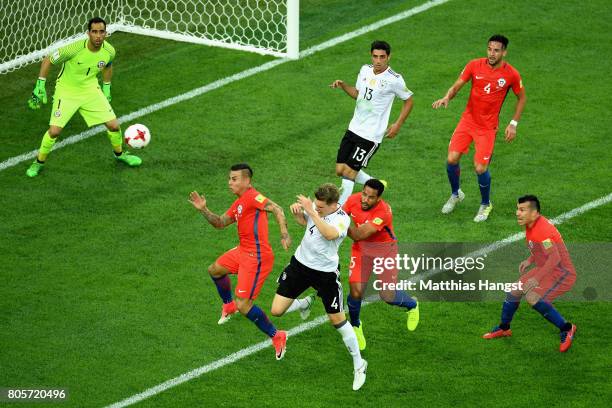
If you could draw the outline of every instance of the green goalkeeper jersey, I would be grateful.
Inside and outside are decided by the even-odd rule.
[[[93,90],[99,86],[97,76],[105,67],[110,66],[114,59],[115,55],[115,48],[105,40],[97,52],[92,52],[87,46],[88,39],[80,40],[54,51],[50,57],[50,60],[53,65],[63,64],[57,78],[56,86],[56,90],[75,91]]]

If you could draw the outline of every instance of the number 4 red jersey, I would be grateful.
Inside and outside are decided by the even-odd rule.
[[[462,115],[462,119],[479,128],[494,130],[498,129],[499,113],[508,92],[511,87],[515,94],[518,94],[523,87],[521,78],[519,72],[509,64],[504,61],[500,67],[493,69],[489,64],[487,58],[481,58],[470,61],[461,73],[460,77],[464,82],[472,81],[471,91],[466,109]]]

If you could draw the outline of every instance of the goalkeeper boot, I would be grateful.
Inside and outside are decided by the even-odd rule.
[[[315,295],[311,294],[302,300],[307,302],[307,304],[304,308],[300,309],[300,316],[302,320],[306,320],[309,316],[311,311],[311,309],[315,299]]]
[[[366,349],[366,345],[367,345],[365,337],[363,333],[363,324],[361,321],[359,326],[353,326],[353,329],[357,338],[360,351],[362,351]]]
[[[137,167],[141,165],[142,161],[139,157],[134,155],[127,151],[123,151],[121,155],[117,156],[115,154],[115,156],[117,160],[126,164],[131,167]]]
[[[234,301],[231,302],[226,304],[223,304],[222,310],[222,314],[218,322],[219,325],[223,324],[230,320],[232,314],[234,314],[238,312],[237,306],[236,305]]]
[[[498,326],[496,326],[489,332],[483,335],[482,338],[487,339],[493,339],[501,337],[509,337],[512,335],[512,331],[510,329],[506,330],[503,329]]]
[[[448,214],[452,212],[457,204],[465,199],[465,194],[459,188],[458,193],[458,195],[451,194],[451,196],[444,205],[441,211],[444,214]]]
[[[573,339],[574,336],[577,329],[576,325],[572,324],[570,330],[566,331],[561,331],[560,335],[561,341],[559,351],[562,352],[566,352],[570,347],[572,343]]]
[[[275,349],[276,360],[279,360],[283,358],[286,350],[287,335],[287,331],[278,330],[271,340]]]
[[[419,323],[419,305],[417,300],[417,303],[415,307],[414,308],[407,311],[407,329],[410,331],[414,331],[417,327]],[[417,299],[415,297],[415,302]]]
[[[40,163],[36,159],[29,167],[26,171],[26,175],[31,178],[36,177],[39,173],[44,167],[44,163]]]

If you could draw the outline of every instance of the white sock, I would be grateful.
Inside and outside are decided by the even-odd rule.
[[[366,173],[362,170],[360,170],[357,175],[355,181],[357,183],[361,184],[365,184],[368,180],[372,178],[371,176]]]
[[[306,299],[295,299],[293,302],[286,311],[285,313],[288,313],[296,311],[301,310],[307,307],[309,303]]]
[[[363,361],[360,352],[357,338],[351,325],[350,325],[346,319],[340,326],[336,328],[341,335],[344,343],[349,352],[353,359],[353,364],[355,370],[362,367]]]
[[[354,185],[356,183],[352,180],[348,180],[350,179],[343,178],[342,181],[342,189],[339,201],[339,205],[343,205],[351,194],[352,194]]]

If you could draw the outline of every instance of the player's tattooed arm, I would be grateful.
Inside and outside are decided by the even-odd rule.
[[[280,229],[281,239],[281,244],[286,251],[291,245],[291,239],[288,230],[286,218],[283,209],[279,205],[268,199],[264,207],[264,211],[270,212],[274,214]]]
[[[214,213],[207,208],[205,196],[203,194],[201,195],[194,191],[190,193],[189,201],[207,220],[211,225],[218,229],[223,228],[231,224],[235,221],[232,217],[230,217],[225,214],[219,215]]]

